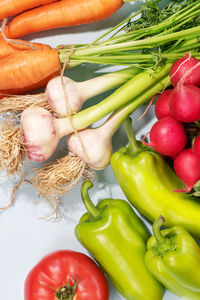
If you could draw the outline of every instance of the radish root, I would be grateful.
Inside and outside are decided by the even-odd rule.
[[[54,199],[59,196],[63,196],[67,192],[72,190],[72,189],[78,182],[81,178],[86,179],[92,179],[95,173],[91,171],[89,167],[87,166],[85,162],[78,157],[70,153],[60,159],[58,159],[52,163],[45,164],[35,175],[30,182],[35,188],[41,196],[47,199]]]
[[[9,116],[7,120],[2,123],[0,129],[0,169],[1,171],[6,170],[8,175],[14,175],[21,171],[21,168],[26,155],[26,150],[23,139],[22,129],[21,126],[17,127],[17,120],[16,116],[12,115],[10,116]]]
[[[32,94],[26,95],[11,95],[7,97],[4,97],[0,102],[0,113],[12,112],[16,111],[21,112],[25,110],[26,108],[33,107],[37,106],[42,107],[53,113],[52,109],[48,102],[47,101],[47,97],[45,93],[38,93],[40,94],[36,94],[30,95]]]

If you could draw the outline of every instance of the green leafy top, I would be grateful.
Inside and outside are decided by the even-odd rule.
[[[167,62],[172,63],[179,58],[183,57],[188,52],[200,60],[200,1],[194,0],[151,0],[146,0],[146,4],[142,6],[140,10],[136,12],[99,37],[90,44],[82,45],[74,45],[74,52],[70,57],[70,63],[75,63],[79,64],[84,63],[89,63],[113,65],[136,66],[141,69],[154,68]],[[60,62],[64,62],[66,55],[69,51],[69,47],[65,47],[59,51]]]
[[[172,16],[177,12],[196,2],[196,0],[170,0],[172,1],[166,0],[156,0],[152,1],[148,1],[146,5],[144,5],[141,9],[141,13],[140,17],[136,20],[129,20],[124,29],[127,31],[130,31],[137,30],[150,27],[159,24],[167,19]],[[179,30],[189,28],[200,25],[200,16],[197,16],[188,23],[186,27],[185,25]]]

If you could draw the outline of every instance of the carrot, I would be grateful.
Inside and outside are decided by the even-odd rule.
[[[15,15],[20,13],[26,10],[42,5],[44,5],[57,1],[57,0],[17,0],[1,0],[0,17],[0,19]]]
[[[24,41],[18,40],[14,40],[14,42],[9,42],[9,43],[3,39],[0,39],[0,59],[9,55],[12,53],[21,50],[19,51],[26,50],[31,50],[31,45],[36,49],[44,50],[46,49],[50,49],[52,48],[48,45],[39,43],[33,43],[27,42],[23,40]]]
[[[1,59],[0,84],[0,94],[20,94],[35,90],[45,86],[50,79],[55,76],[59,74],[61,67],[58,55],[58,51],[54,49],[41,49],[37,50],[30,50],[16,51],[12,53],[8,56]]]
[[[123,4],[123,2],[128,0],[63,0],[47,5],[46,5],[30,10],[19,15],[12,20],[5,29],[5,33],[7,37],[12,38],[16,38],[35,32],[61,27],[70,27],[78,25],[86,24],[94,22],[99,21],[108,17],[117,11]]]

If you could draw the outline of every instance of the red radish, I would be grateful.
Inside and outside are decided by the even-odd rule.
[[[200,119],[200,88],[197,87],[193,85],[180,85],[175,88],[171,94],[169,98],[169,108],[171,113],[174,118],[181,122],[188,123],[194,122]]]
[[[188,84],[197,85],[195,86],[200,86],[200,62],[199,60],[189,56],[189,54],[186,54],[184,57],[176,61],[172,66],[170,70],[170,75],[171,83],[175,88],[182,78],[183,80],[183,84],[187,85]],[[186,77],[186,72],[188,72],[188,74]]]
[[[193,150],[195,154],[198,158],[200,161],[200,135],[196,137],[193,144]]]
[[[158,98],[155,104],[155,114],[158,120],[159,119],[160,119],[167,116],[171,116],[171,113],[170,113],[168,101],[169,101],[169,97],[171,94],[173,90],[174,89],[168,89],[164,91],[163,91]]]
[[[150,139],[151,143],[147,143],[143,142],[145,144],[152,147],[159,153],[163,155],[173,157],[177,154],[185,147],[187,139],[183,125],[172,117],[168,116],[161,119],[156,122],[151,129],[150,134]]]
[[[190,148],[184,150],[177,155],[174,161],[174,169],[177,175],[180,179],[185,185],[185,189],[179,190],[175,190],[175,192],[190,192],[197,181],[200,180],[200,161],[194,153],[194,151]]]

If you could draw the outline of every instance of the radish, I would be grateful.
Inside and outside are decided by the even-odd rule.
[[[184,150],[177,155],[174,161],[174,169],[177,175],[184,184],[185,184],[185,188],[181,190],[175,190],[175,192],[190,192],[195,184],[196,184],[196,182],[200,180],[200,161],[191,148]]]
[[[169,101],[169,97],[171,94],[173,90],[174,89],[168,89],[164,91],[163,91],[158,98],[155,104],[155,114],[158,120],[159,119],[160,119],[167,116],[171,116],[171,113],[170,113],[168,101]]]
[[[171,83],[175,88],[182,78],[183,80],[183,84],[187,85],[188,84],[197,85],[195,86],[200,86],[200,61],[194,57],[190,57],[187,53],[184,57],[176,61],[172,66],[170,70],[170,75]]]
[[[183,85],[181,84],[176,87],[171,94],[169,98],[169,108],[171,113],[174,118],[181,122],[188,123],[194,122],[200,119],[200,88],[197,87],[193,85]]]
[[[157,152],[163,155],[173,157],[176,155],[185,147],[187,139],[183,125],[172,117],[168,116],[161,119],[156,122],[151,129],[150,134],[150,139],[151,143],[147,143],[143,141],[145,145],[153,147]]]
[[[193,150],[195,154],[198,158],[200,161],[200,135],[196,137],[193,144]]]

